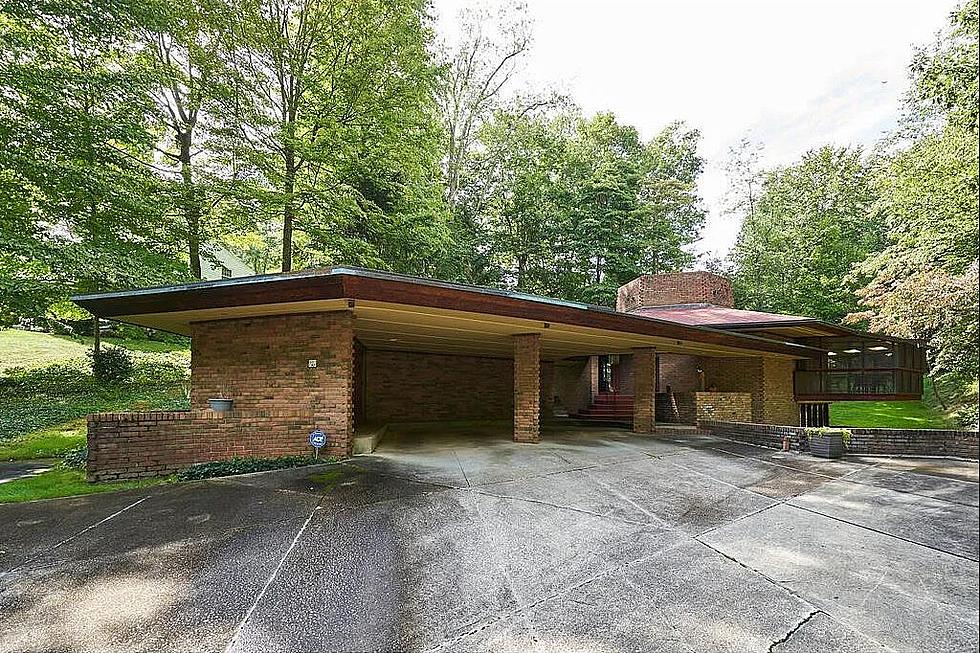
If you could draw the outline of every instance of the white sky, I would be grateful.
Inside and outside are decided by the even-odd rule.
[[[559,87],[587,112],[610,110],[649,139],[671,120],[682,119],[702,132],[701,153],[708,163],[698,188],[709,210],[709,220],[695,251],[723,256],[731,246],[740,227],[733,218],[720,215],[720,204],[727,185],[722,168],[729,148],[743,136],[763,144],[762,166],[790,163],[808,150],[826,143],[872,145],[895,124],[901,96],[907,88],[907,67],[915,45],[931,42],[955,4],[955,0],[738,0],[603,0],[526,0],[534,25],[534,44],[523,73],[530,87]],[[441,34],[452,36],[461,0],[434,0]]]

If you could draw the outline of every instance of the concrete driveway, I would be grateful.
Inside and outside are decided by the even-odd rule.
[[[503,427],[488,426],[392,433],[378,453],[343,463],[89,497],[0,506],[0,650],[180,651],[361,650],[484,651],[976,651],[978,642],[978,464],[952,461],[870,458],[831,462],[703,437],[639,437],[617,431],[546,429],[540,446],[507,442]]]

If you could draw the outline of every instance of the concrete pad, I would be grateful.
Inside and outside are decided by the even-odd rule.
[[[531,499],[629,521],[662,525],[692,533],[698,533],[772,505],[773,501],[714,480],[704,475],[680,471],[667,462],[647,457],[643,460],[626,462],[593,469],[572,471],[481,488],[485,492],[496,495]]]
[[[699,539],[735,560],[779,582],[842,623],[891,648],[904,651],[944,650],[957,651],[976,650],[978,634],[978,567],[977,563],[786,505],[781,505],[715,530]]]
[[[872,486],[845,481],[833,481],[807,494],[793,499],[789,503],[827,515],[974,560],[980,559],[976,534],[980,528],[980,513],[973,507]]]
[[[929,497],[963,505],[977,507],[980,503],[980,487],[977,483],[941,476],[873,467],[860,471],[847,477],[850,482],[866,484],[925,497]]]
[[[955,460],[939,458],[895,458],[869,457],[857,457],[858,461],[884,469],[909,472],[976,483],[980,480],[980,464],[976,461]]]
[[[370,504],[429,492],[446,491],[448,487],[413,481],[402,477],[379,474],[348,463],[327,464],[224,478],[217,482],[288,492],[296,492],[325,497],[320,505],[323,510],[332,511],[354,509]]]
[[[541,603],[448,643],[443,650],[516,651],[705,651],[722,652],[765,651],[815,609],[756,574],[689,539],[673,547],[618,568]]]
[[[487,616],[530,603],[581,582],[607,566],[620,564],[677,541],[677,534],[527,502],[485,496],[472,492],[455,490],[371,506],[362,512],[318,516],[281,572],[282,581],[274,586],[244,629],[236,650],[418,650],[430,647]]]
[[[698,473],[767,497],[783,499],[807,492],[827,482],[829,478],[823,475],[756,458],[739,456],[723,451],[711,449],[693,449],[664,460],[667,464],[674,465],[688,473]]]
[[[438,428],[429,440],[424,425],[385,442],[376,454],[345,462],[81,498],[0,507],[0,547],[9,551],[1,561],[19,569],[0,577],[0,650],[223,650],[231,643],[242,650],[769,650],[875,650],[878,643],[896,650],[977,650],[978,563],[931,547],[961,552],[977,539],[978,525],[961,511],[976,510],[968,481],[977,466],[954,461],[866,459],[837,463],[791,454],[748,452],[717,438],[649,437],[602,429],[554,429],[541,445],[516,445],[505,436],[506,424]],[[798,494],[793,501],[840,515],[839,520],[780,502]],[[886,532],[908,533],[922,546]]]

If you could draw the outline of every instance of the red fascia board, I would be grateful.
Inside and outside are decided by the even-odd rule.
[[[218,282],[204,282],[123,292],[72,297],[76,304],[101,317],[175,312],[180,311],[331,299],[358,299],[496,315],[610,330],[819,359],[824,354],[824,350],[747,334],[681,324],[667,320],[617,312],[607,308],[572,304],[544,298],[525,298],[494,290],[369,271],[339,269],[328,273],[250,277]]]

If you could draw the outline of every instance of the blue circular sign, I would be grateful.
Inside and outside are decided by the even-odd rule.
[[[309,441],[312,446],[318,449],[322,447],[326,444],[326,436],[322,430],[316,429],[310,433],[309,437]]]

